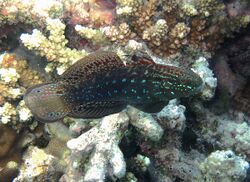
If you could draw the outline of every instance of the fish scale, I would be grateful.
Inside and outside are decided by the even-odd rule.
[[[146,112],[159,112],[167,103],[170,99],[182,97],[187,97],[195,94],[199,92],[202,85],[202,81],[200,77],[192,71],[177,67],[155,64],[154,62],[138,58],[136,62],[124,65],[117,55],[112,52],[99,51],[80,60],[73,65],[54,83],[43,84],[29,90],[24,99],[27,105],[35,115],[37,119],[46,122],[52,122],[61,119],[67,115],[72,117],[81,118],[97,118],[121,111],[128,105],[134,106]],[[41,97],[52,86],[55,91],[50,93],[48,97]],[[50,107],[44,107],[52,101]],[[57,108],[52,107],[57,105],[61,106]]]

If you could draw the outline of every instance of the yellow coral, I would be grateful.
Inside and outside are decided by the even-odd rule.
[[[95,43],[101,43],[105,41],[105,39],[104,35],[102,31],[98,29],[88,28],[90,27],[85,27],[80,25],[76,25],[75,28],[76,31],[83,37],[87,39],[89,39],[93,41]]]
[[[10,122],[15,123],[16,121],[17,112],[16,111],[14,106],[8,102],[7,102],[2,106],[0,106],[0,119],[1,123],[6,124]]]
[[[85,50],[77,51],[79,50],[67,48],[66,45],[69,41],[65,38],[64,33],[65,25],[58,19],[52,19],[48,18],[46,21],[48,31],[50,31],[50,34],[48,38],[43,35],[39,30],[35,29],[34,29],[32,34],[22,34],[20,38],[23,43],[28,49],[38,51],[36,52],[42,56],[45,56],[48,60],[49,61],[53,61],[54,64],[55,62],[55,66],[53,66],[49,65],[50,69],[51,67],[53,68],[57,66],[57,68],[58,74],[62,74],[67,68],[79,59],[83,57],[87,54]],[[52,71],[54,70],[46,69],[46,71]]]
[[[198,12],[196,8],[191,4],[183,4],[185,5],[181,6],[182,11],[187,15],[190,16],[194,16],[198,14]]]
[[[43,82],[43,78],[35,71],[29,68],[27,61],[18,58],[13,54],[6,53],[1,55],[0,56],[0,91],[1,89],[0,98],[0,121],[4,124],[11,122],[13,128],[17,123],[17,121],[26,121],[30,120],[32,116],[29,110],[25,106],[23,100],[19,99],[24,95],[26,88]],[[16,101],[21,101],[19,103]]]
[[[121,6],[131,6],[132,7],[140,5],[143,3],[143,0],[116,0],[117,3]]]
[[[151,41],[154,45],[159,46],[161,45],[162,41],[164,41],[166,37],[168,30],[168,26],[166,21],[162,19],[161,19],[157,21],[156,24],[148,29],[146,29],[143,33],[142,37],[144,40]]]
[[[27,180],[27,177],[34,178],[40,175],[44,175],[47,174],[48,171],[52,164],[52,163],[55,159],[52,155],[46,154],[47,153],[43,150],[36,147],[30,147],[24,156],[25,161],[24,162],[22,166],[21,165],[20,173],[17,179],[19,179],[21,181]]]
[[[124,45],[131,39],[132,39],[136,36],[135,33],[132,32],[128,24],[127,23],[123,23],[121,24],[120,24],[118,28],[115,26],[111,26],[106,28],[104,32],[107,37],[111,39],[111,41],[116,41]]]
[[[171,36],[177,38],[182,39],[187,36],[187,34],[190,32],[190,28],[184,23],[177,23],[173,29],[171,30],[170,35]]]

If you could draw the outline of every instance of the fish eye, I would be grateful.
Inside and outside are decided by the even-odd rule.
[[[39,93],[42,91],[40,90],[35,91],[38,93]]]
[[[48,117],[53,117],[54,115],[54,113],[52,112],[48,114],[50,116]]]

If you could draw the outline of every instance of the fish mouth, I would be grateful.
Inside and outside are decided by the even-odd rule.
[[[24,101],[26,106],[30,109],[30,108],[29,105],[30,107],[30,103],[29,99],[30,101],[28,94],[29,94],[31,90],[27,90],[24,96],[23,95],[23,99]]]

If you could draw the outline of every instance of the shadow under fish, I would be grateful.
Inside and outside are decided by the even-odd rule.
[[[145,112],[154,113],[158,112],[167,104],[170,99],[190,96],[196,94],[201,90],[202,80],[197,74],[190,70],[172,66],[157,64],[150,60],[145,58],[134,58],[138,60],[126,65],[125,65],[114,52],[98,51],[81,59],[74,64],[60,76],[56,82],[43,84],[28,89],[24,97],[24,101],[33,114],[39,121],[46,122],[53,122],[61,119],[67,116],[78,118],[99,118],[110,114],[119,112],[126,108],[127,105],[131,105]]]

